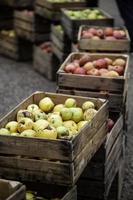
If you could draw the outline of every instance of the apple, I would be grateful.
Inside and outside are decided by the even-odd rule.
[[[19,110],[17,114],[17,119],[18,123],[22,118],[29,118],[33,120],[34,120],[34,116],[30,111],[26,110]]]
[[[126,63],[126,61],[125,60],[121,58],[117,58],[113,63],[113,65],[114,65],[118,66],[116,65],[121,66],[125,67]]]
[[[89,122],[87,121],[81,121],[77,124],[78,128],[78,132],[79,131]]]
[[[8,131],[6,128],[1,128],[0,131],[0,135],[10,135],[9,129]]]
[[[86,64],[86,63],[91,61],[91,57],[88,55],[86,54],[82,56],[79,60],[79,65],[82,66]]]
[[[76,74],[85,75],[86,73],[85,69],[82,67],[77,67],[74,71],[73,73]]]
[[[42,119],[46,120],[47,118],[47,117],[46,113],[39,109],[39,110],[34,111],[34,121],[36,122],[38,120]]]
[[[50,112],[54,107],[54,102],[48,97],[43,98],[41,101],[40,99],[39,105],[40,109],[45,112]]]
[[[63,122],[63,125],[70,131],[74,132],[78,130],[77,124],[72,120],[68,120],[68,121]]]
[[[68,108],[62,108],[61,112],[60,113],[63,120],[66,121],[71,120],[72,116],[72,113],[70,109]]]
[[[95,69],[92,69],[88,71],[87,72],[88,75],[97,76],[101,75],[99,74],[99,70],[94,68]]]
[[[56,129],[58,138],[61,138],[65,136],[69,136],[69,132],[68,128],[67,128],[64,126],[60,126]]]
[[[16,132],[12,133],[11,132],[11,136],[20,136],[20,134]]]
[[[81,108],[77,107],[75,108],[70,108],[72,113],[72,120],[77,123],[83,119],[83,112]]]
[[[76,65],[73,63],[69,63],[71,64],[67,64],[64,69],[65,71],[65,72],[69,73],[73,73],[76,68]]]
[[[112,129],[114,125],[115,124],[113,120],[109,118],[107,122],[108,131],[110,132]]]
[[[103,58],[96,60],[95,63],[95,67],[99,69],[103,68],[107,68],[108,64],[106,60]]]
[[[52,126],[56,128],[60,126],[62,126],[63,121],[62,120],[61,116],[57,114],[52,114],[48,117],[48,121]]]
[[[93,62],[88,62],[82,67],[86,70],[84,71],[88,71],[94,68],[94,66]]]
[[[122,66],[113,66],[109,65],[108,67],[109,71],[116,71],[121,77],[124,73],[124,67]]]
[[[84,32],[84,35],[83,33],[82,38],[87,39],[91,39],[93,36],[93,34],[89,32],[85,31],[87,32]]]
[[[97,29],[97,34],[96,35],[101,38],[105,37],[104,36],[104,31],[101,29]]]
[[[115,71],[111,70],[111,71],[106,72],[108,73],[103,74],[104,77],[113,78],[118,78],[119,76],[119,74]]]
[[[88,32],[92,34],[93,35],[97,35],[97,30],[94,28],[89,28]]]
[[[91,108],[89,109],[84,112],[84,120],[89,122],[93,119],[97,112],[98,111],[93,108]]]
[[[5,127],[10,133],[17,132],[18,126],[18,122],[14,121],[11,121],[7,123]]]
[[[53,112],[59,112],[59,114],[62,109],[63,107],[64,109],[64,105],[63,104],[59,104],[55,106],[53,110]]]
[[[73,98],[67,98],[64,104],[65,106],[65,107],[69,108],[74,107],[76,107],[77,103],[75,99]]]
[[[37,132],[37,131],[42,130],[43,130],[48,127],[49,123],[47,120],[41,119],[39,120],[35,122],[34,122],[33,126],[33,130]]]
[[[123,36],[119,30],[114,30],[113,35],[116,39],[123,39]]]
[[[36,137],[47,139],[57,139],[57,132],[55,128],[51,126],[48,126],[46,129],[42,130],[38,130],[37,134],[36,132]]]
[[[109,27],[108,27],[104,29],[104,32],[105,36],[113,36],[113,28]]]
[[[112,59],[106,57],[106,58],[103,59],[106,60],[106,61],[108,65],[112,65],[113,62]]]
[[[36,133],[34,130],[23,130],[25,131],[21,132],[20,136],[27,137],[35,137]]]
[[[82,104],[82,108],[84,111],[89,109],[90,108],[95,108],[95,107],[94,103],[90,101],[87,101]]]
[[[104,68],[103,68],[99,70],[99,73],[102,77],[106,72],[107,74],[108,70]]]
[[[21,118],[23,119],[19,120],[18,125],[18,130],[20,133],[24,131],[25,130],[32,129],[33,127],[34,122],[29,118]]]
[[[34,200],[35,198],[35,196],[32,192],[28,191],[26,193],[26,200]]]
[[[38,105],[34,104],[32,104],[28,106],[27,109],[29,112],[33,113],[34,111],[39,110],[39,109]]]
[[[123,38],[127,37],[126,36],[126,34],[124,30],[119,30],[120,33]]]
[[[92,39],[95,40],[100,40],[100,37],[98,36],[93,36]]]

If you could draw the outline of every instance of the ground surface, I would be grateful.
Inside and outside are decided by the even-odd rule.
[[[50,82],[48,81],[42,76],[33,71],[32,64],[30,63],[15,63],[14,61],[1,57],[0,58],[0,117],[1,117],[20,102],[22,100],[33,92],[38,90],[51,91],[55,91],[56,85],[54,82]],[[133,200],[133,155],[133,136],[132,132],[133,126],[132,122],[133,116],[133,105],[132,101],[133,97],[133,86],[132,88],[133,80],[133,69],[131,65],[131,77],[129,87],[129,131],[127,135],[127,139],[126,162],[126,172],[122,197],[122,200]],[[118,25],[122,24],[122,20],[121,20],[116,6],[114,0],[101,0],[100,5],[101,7],[111,14],[116,18],[116,24]],[[131,57],[131,61],[133,62],[133,57]]]

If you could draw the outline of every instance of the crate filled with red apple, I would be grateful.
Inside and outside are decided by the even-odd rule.
[[[123,132],[123,117],[121,114],[114,112],[116,113],[110,113],[110,119],[108,119],[108,133],[105,140],[104,144],[101,146],[85,169],[78,181],[77,184],[77,193],[78,199],[110,199],[109,196],[110,191],[113,184],[113,181],[118,173],[120,173],[120,169],[122,165],[123,159],[123,143],[124,139]],[[123,178],[122,175],[121,178]],[[118,195],[117,193],[116,196]]]
[[[42,16],[50,20],[55,22],[59,22],[61,19],[61,9],[64,8],[69,8],[82,7],[86,7],[86,1],[84,0],[37,0],[35,5],[35,9],[37,14]]]
[[[58,58],[53,54],[53,50],[51,42],[47,41],[49,42],[45,42],[39,45],[40,46],[35,46],[34,49],[34,56],[33,63],[34,63],[33,65],[35,70],[46,77],[47,79],[52,80],[54,81],[56,78],[56,73],[59,67],[60,63]]]
[[[75,183],[89,161],[93,156],[105,139],[107,132],[107,126],[106,122],[108,118],[108,102],[102,99],[90,98],[43,92],[36,92],[26,99],[0,121],[0,139],[1,143],[0,154],[0,175],[3,175],[7,178],[13,178],[17,181],[18,177],[24,181],[37,181],[68,186],[75,184]]]
[[[19,10],[15,10],[14,15],[14,23],[16,32],[19,37],[24,38],[32,42],[39,42],[47,40],[50,38],[50,25],[49,21],[44,19],[41,17],[37,15],[35,15],[35,12],[31,10],[22,10],[24,11]]]
[[[57,56],[61,63],[64,61],[71,51],[71,42],[67,35],[65,33],[61,25],[52,25],[51,30],[51,38],[53,51],[56,56]]]
[[[78,37],[78,45],[80,50],[83,51],[88,51],[113,52],[129,52],[130,48],[130,38],[127,29],[123,28],[105,27],[85,26],[81,26],[79,30]]]
[[[62,9],[62,25],[65,31],[68,35],[72,42],[77,42],[77,39],[79,28],[82,25],[86,25],[103,26],[113,26],[114,20],[111,16],[104,11],[98,8],[71,8],[67,9]]]
[[[32,55],[32,46],[29,42],[18,38],[16,33],[15,30],[1,30],[0,33],[0,54],[2,54],[2,55],[10,58],[16,60],[23,60],[23,61],[31,59]]]
[[[111,108],[114,107],[117,109],[121,109],[121,104],[125,103],[127,88],[128,75],[129,59],[129,55],[113,54],[99,54],[79,53],[71,53],[59,69],[57,73],[57,77],[58,91],[73,94],[96,97],[105,98],[109,99],[110,104]]]

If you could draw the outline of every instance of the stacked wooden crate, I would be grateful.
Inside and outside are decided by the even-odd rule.
[[[78,52],[70,54],[60,68],[57,73],[57,86],[58,84],[57,92],[82,96],[86,96],[107,99],[109,100],[109,108],[111,119],[115,120],[115,124],[111,132],[107,134],[106,138],[105,143],[96,154],[87,168],[80,178],[78,184],[78,193],[79,199],[85,199],[89,198],[94,199],[108,199],[109,192],[113,181],[116,175],[120,170],[123,165],[124,159],[124,143],[125,139],[123,126],[125,122],[124,118],[125,112],[125,108],[127,96],[128,77],[129,63],[129,56],[125,54],[109,54],[101,53],[103,54],[93,53],[84,53]],[[75,59],[76,63],[77,61],[84,56],[89,56],[93,62],[98,59],[108,58],[113,60],[119,58],[126,60],[126,64],[123,76],[119,77],[104,77],[92,75],[66,73],[65,68],[67,64],[71,64]],[[92,191],[92,187],[96,184],[97,191]],[[118,178],[119,180],[122,175],[119,175]],[[91,188],[89,191],[89,187]]]

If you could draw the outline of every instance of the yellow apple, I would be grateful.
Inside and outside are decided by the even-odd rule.
[[[33,127],[34,122],[29,118],[21,118],[23,119],[19,120],[18,125],[18,130],[20,133],[24,131],[25,130],[32,129]]]
[[[53,102],[49,97],[47,97],[43,98],[41,101],[40,99],[39,105],[40,109],[45,112],[46,112],[46,113],[51,111],[54,107],[54,103]]]
[[[88,123],[88,121],[81,121],[77,124],[78,127],[78,131]]]
[[[74,107],[76,107],[76,100],[72,98],[68,98],[65,102],[65,107],[69,108]]]
[[[37,131],[46,129],[48,127],[49,123],[47,120],[39,119],[41,120],[39,120],[35,122],[34,122],[33,126],[33,130],[37,132]]]
[[[17,132],[18,126],[18,122],[14,121],[10,121],[12,122],[8,122],[6,126],[4,127],[9,130],[10,133]]]
[[[90,101],[87,101],[83,103],[82,108],[84,111],[91,108],[95,108],[95,107],[94,103]]]
[[[1,128],[0,131],[0,135],[10,135],[9,129],[8,131],[6,128]]]
[[[64,105],[63,104],[59,104],[55,106],[53,110],[53,112],[59,112],[59,114],[62,109],[63,107],[64,109]]]
[[[37,110],[39,110],[39,109],[38,105],[34,104],[30,104],[27,108],[28,111],[32,113],[33,113]]]
[[[57,132],[55,128],[51,126],[49,126],[45,129],[44,130],[40,130],[36,133],[36,137],[48,139],[57,139]]]
[[[92,108],[89,109],[84,112],[84,120],[89,121],[89,122],[93,119],[97,112],[98,111]]]
[[[24,130],[20,135],[20,136],[27,137],[35,137],[36,133],[34,130]]]
[[[18,123],[20,119],[21,120],[23,118],[29,118],[33,120],[34,122],[34,117],[32,113],[30,111],[26,110],[19,110],[17,114],[17,119]]]

